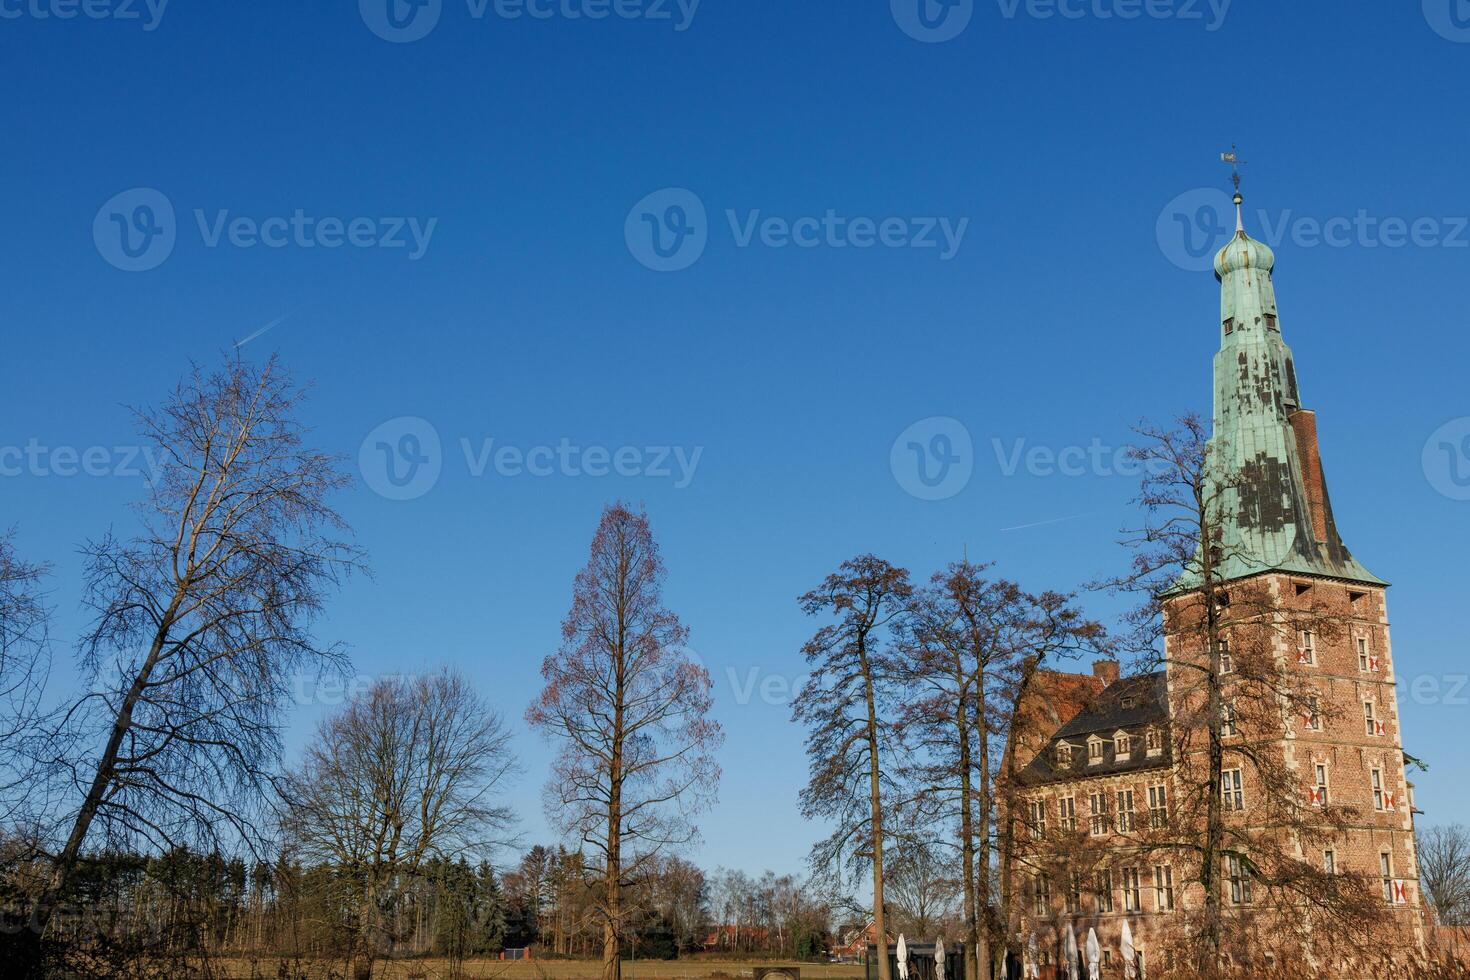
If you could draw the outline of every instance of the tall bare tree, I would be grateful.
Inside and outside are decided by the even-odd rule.
[[[13,533],[0,534],[0,744],[6,747],[0,758],[0,835],[34,826],[38,814],[29,807],[38,792],[36,741],[41,732],[41,706],[50,667],[48,626],[49,616],[41,589],[48,567],[23,561],[14,550]]]
[[[935,574],[929,587],[918,592],[908,624],[907,667],[910,679],[922,694],[910,701],[903,715],[906,738],[918,751],[916,806],[955,827],[963,871],[967,966],[974,972],[977,961],[994,962],[991,876],[995,839],[999,836],[1003,860],[1009,853],[1011,807],[1001,828],[995,826],[996,804],[1004,783],[997,747],[1006,743],[1018,698],[1040,663],[1054,656],[1087,648],[1100,649],[1103,642],[1102,626],[1083,617],[1070,596],[1055,593],[1029,594],[1013,581],[986,578],[988,567],[964,560]]]
[[[385,937],[385,922],[405,890],[420,877],[429,861],[453,861],[467,854],[485,858],[505,840],[514,816],[503,799],[517,768],[507,725],[459,673],[444,671],[418,679],[382,678],[323,724],[285,789],[290,848],[298,858],[332,865],[346,875],[356,890],[359,975],[367,975]]]
[[[329,591],[361,560],[328,497],[350,483],[335,457],[310,448],[299,416],[302,394],[274,359],[260,366],[232,357],[212,373],[197,368],[158,408],[135,412],[141,435],[161,463],[138,510],[140,530],[128,541],[108,536],[87,545],[86,601],[97,616],[82,645],[83,664],[95,682],[65,715],[64,724],[99,740],[82,758],[61,758],[79,795],[45,891],[31,916],[39,936],[71,884],[85,846],[98,842],[139,841],[167,849],[191,840],[256,839],[260,809],[278,762],[280,710],[289,697],[293,671],[334,667],[345,659],[337,647],[318,643],[311,629]]]
[[[1455,926],[1470,926],[1470,829],[1461,823],[1427,828],[1417,834],[1420,875],[1424,893],[1429,899],[1440,925]]]
[[[794,702],[793,718],[808,728],[809,783],[800,796],[804,816],[834,821],[836,830],[813,849],[813,866],[840,874],[844,869],[872,869],[872,902],[879,980],[890,980],[884,886],[885,807],[901,792],[891,764],[900,754],[897,696],[903,674],[894,634],[914,594],[907,572],[874,555],[863,555],[845,562],[819,586],[799,599],[807,615],[835,616],[837,620],[820,628],[802,649],[813,670]]]
[[[585,846],[600,864],[604,980],[619,980],[625,921],[623,890],[638,883],[662,853],[696,837],[691,817],[712,801],[720,773],[713,754],[723,740],[722,728],[711,717],[711,683],[708,671],[682,651],[688,632],[661,597],[666,571],[645,514],[618,503],[604,509],[586,565],[575,578],[572,607],[562,625],[563,647],[541,665],[545,688],[526,713],[528,723],[561,745],[546,792],[548,815]]]

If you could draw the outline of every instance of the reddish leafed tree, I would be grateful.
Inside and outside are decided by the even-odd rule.
[[[724,738],[720,725],[708,716],[712,706],[710,674],[683,651],[688,632],[676,615],[663,606],[662,591],[666,573],[646,515],[617,502],[604,510],[586,565],[576,576],[571,609],[562,625],[562,648],[543,662],[544,690],[527,711],[527,722],[561,746],[546,792],[548,814],[568,834],[576,837],[601,879],[597,903],[603,923],[603,980],[619,980],[625,918],[624,891],[639,884],[664,852],[696,837],[692,816],[712,803],[720,773],[713,754]]]

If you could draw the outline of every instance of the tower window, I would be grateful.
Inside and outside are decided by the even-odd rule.
[[[1234,317],[1225,319],[1223,324],[1224,328],[1224,333],[1228,336],[1234,332],[1235,322]]]
[[[1268,329],[1275,330],[1279,330],[1277,314],[1265,313],[1265,319]]]

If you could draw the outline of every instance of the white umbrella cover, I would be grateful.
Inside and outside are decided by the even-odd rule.
[[[1078,980],[1078,947],[1073,926],[1069,922],[1065,939],[1064,950],[1066,958],[1066,969],[1068,980]]]
[[[1094,928],[1089,928],[1086,944],[1086,957],[1089,976],[1089,980],[1100,980],[1100,963],[1101,951]]]
[[[937,939],[936,941],[934,954],[935,958],[935,976],[936,980],[944,980],[945,974],[945,949],[942,939]]]
[[[898,969],[900,980],[908,980],[909,967],[908,966],[908,953],[906,941],[904,936],[901,932],[897,942],[896,955]]]
[[[1128,980],[1135,980],[1136,974],[1136,957],[1131,928],[1129,922],[1125,917],[1122,926],[1120,945],[1120,953],[1123,960],[1124,977]]]

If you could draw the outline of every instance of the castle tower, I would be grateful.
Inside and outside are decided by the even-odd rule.
[[[1298,859],[1325,869],[1366,874],[1377,881],[1396,927],[1384,945],[1424,949],[1410,788],[1406,776],[1384,583],[1354,558],[1342,540],[1332,510],[1318,442],[1316,414],[1304,406],[1293,354],[1283,335],[1274,286],[1275,255],[1269,247],[1245,234],[1237,194],[1237,233],[1216,255],[1214,266],[1221,293],[1220,348],[1214,359],[1214,416],[1208,468],[1219,539],[1215,575],[1228,596],[1234,588],[1260,590],[1286,614],[1331,619],[1332,629],[1286,631],[1271,638],[1276,657],[1321,704],[1321,712],[1302,711],[1288,721],[1281,749],[1287,768],[1297,776],[1307,809],[1348,806],[1358,811],[1347,832],[1330,840],[1298,845]],[[1250,771],[1244,770],[1244,819],[1250,821]]]

